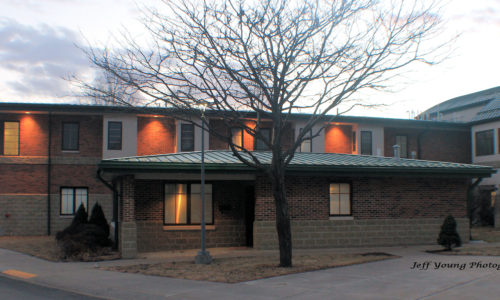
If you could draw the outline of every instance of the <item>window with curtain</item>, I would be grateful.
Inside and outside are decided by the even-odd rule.
[[[199,225],[201,222],[201,184],[179,183],[169,183],[165,185],[164,212],[164,225]],[[205,224],[213,224],[213,209],[212,188],[212,184],[205,184]]]

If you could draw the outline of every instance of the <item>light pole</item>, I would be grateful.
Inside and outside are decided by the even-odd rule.
[[[210,253],[206,251],[205,240],[206,229],[205,224],[205,177],[204,154],[204,142],[205,120],[205,111],[208,103],[204,101],[200,103],[201,115],[201,149],[201,185],[200,189],[201,197],[201,249],[195,258],[195,264],[210,264],[212,260]]]

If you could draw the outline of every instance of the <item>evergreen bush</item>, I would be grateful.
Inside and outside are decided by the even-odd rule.
[[[109,237],[110,228],[108,223],[105,217],[104,213],[100,204],[96,202],[92,209],[89,221],[89,224],[93,224],[98,226],[104,231],[106,239],[108,237]]]
[[[449,215],[445,219],[442,226],[437,240],[438,244],[442,245],[448,252],[454,247],[461,247],[461,240],[456,228],[457,228],[457,224],[453,216]]]

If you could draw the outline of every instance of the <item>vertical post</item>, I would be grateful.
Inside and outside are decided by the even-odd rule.
[[[205,123],[204,108],[202,108],[202,115],[201,120],[202,124],[201,137],[201,186],[200,191],[201,195],[201,249],[195,258],[195,264],[211,264],[212,259],[208,251],[206,251],[205,238],[206,233],[205,218],[205,177],[204,154],[204,141]]]

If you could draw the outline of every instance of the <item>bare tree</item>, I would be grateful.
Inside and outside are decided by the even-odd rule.
[[[149,104],[160,103],[165,107],[178,108],[179,116],[187,119],[200,118],[200,112],[197,108],[201,102],[208,102],[207,116],[221,118],[227,128],[238,127],[268,147],[272,157],[270,162],[263,162],[250,151],[232,142],[231,131],[222,132],[207,122],[210,133],[227,142],[234,155],[247,165],[267,173],[271,183],[276,209],[276,226],[279,240],[280,266],[288,267],[292,266],[292,252],[290,218],[285,185],[286,168],[303,141],[317,136],[335,108],[363,89],[381,89],[402,68],[414,62],[434,63],[429,57],[437,48],[430,48],[423,42],[436,35],[440,21],[432,6],[424,6],[417,0],[410,3],[404,1],[346,0],[342,1],[324,0],[263,0],[259,1],[231,0],[164,0],[164,11],[147,9],[144,23],[152,36],[151,43],[146,46],[125,35],[121,51],[94,48],[87,53],[94,64],[142,94]],[[309,117],[302,131],[286,147],[283,142],[293,112],[308,112]],[[264,135],[259,129],[266,119],[272,123],[271,137]],[[254,117],[252,125],[247,124],[250,116]],[[349,107],[363,103],[351,103]],[[127,99],[117,99],[127,103]]]

